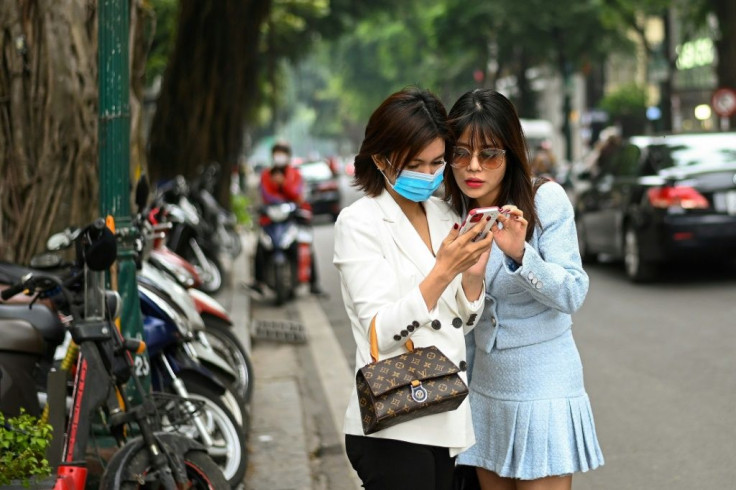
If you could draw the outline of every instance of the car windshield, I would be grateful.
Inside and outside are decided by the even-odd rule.
[[[696,165],[705,165],[709,167],[717,167],[729,164],[736,164],[736,144],[733,133],[729,134],[719,134],[697,135],[664,138],[649,145],[648,149],[650,156],[650,162],[659,170],[671,167],[684,167]]]
[[[332,178],[333,174],[328,164],[323,161],[317,161],[315,162],[305,162],[298,166],[299,169],[304,179],[308,181],[319,181]]]

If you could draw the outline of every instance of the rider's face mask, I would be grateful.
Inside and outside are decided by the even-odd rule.
[[[409,170],[402,170],[393,185],[381,170],[381,172],[386,180],[393,190],[406,199],[416,202],[422,202],[428,200],[443,182],[443,173],[446,165],[444,162],[433,174],[413,171]],[[387,163],[391,166],[393,166],[390,161],[386,159]]]
[[[288,154],[280,152],[278,152],[273,154],[273,162],[274,166],[286,166],[289,162],[289,158]]]

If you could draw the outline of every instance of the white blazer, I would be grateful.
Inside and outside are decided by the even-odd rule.
[[[391,195],[385,191],[376,198],[364,197],[341,211],[335,226],[335,248],[333,262],[339,271],[343,298],[356,343],[356,370],[370,362],[370,346],[368,333],[371,321],[375,315],[380,359],[397,355],[406,351],[404,344],[409,337],[417,347],[434,345],[463,370],[467,366],[464,335],[471,330],[480,316],[484,303],[485,290],[475,302],[468,301],[462,288],[460,274],[451,282],[432,311],[428,311],[418,285],[434,266],[436,253],[454,223],[461,221],[447,204],[435,197],[424,203],[434,255],[427,247]],[[368,436],[450,448],[452,456],[475,443],[469,406],[467,398],[456,410],[415,419],[375,433]],[[363,436],[357,393],[354,389],[345,416],[344,433]]]

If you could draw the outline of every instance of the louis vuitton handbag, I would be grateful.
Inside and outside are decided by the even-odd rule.
[[[468,388],[459,375],[460,369],[435,346],[415,348],[410,340],[406,341],[407,353],[378,361],[378,348],[374,316],[369,329],[372,362],[360,368],[356,375],[357,392],[363,428],[365,435],[420,417],[457,409],[468,394]]]

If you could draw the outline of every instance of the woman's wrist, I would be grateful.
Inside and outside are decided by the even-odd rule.
[[[463,273],[462,280],[462,287],[466,297],[470,302],[477,301],[480,297],[483,290],[484,278],[483,276],[473,275],[467,273]]]
[[[509,255],[512,260],[518,264],[522,264],[523,259],[525,252],[525,246],[522,246],[520,252],[514,255]]]

